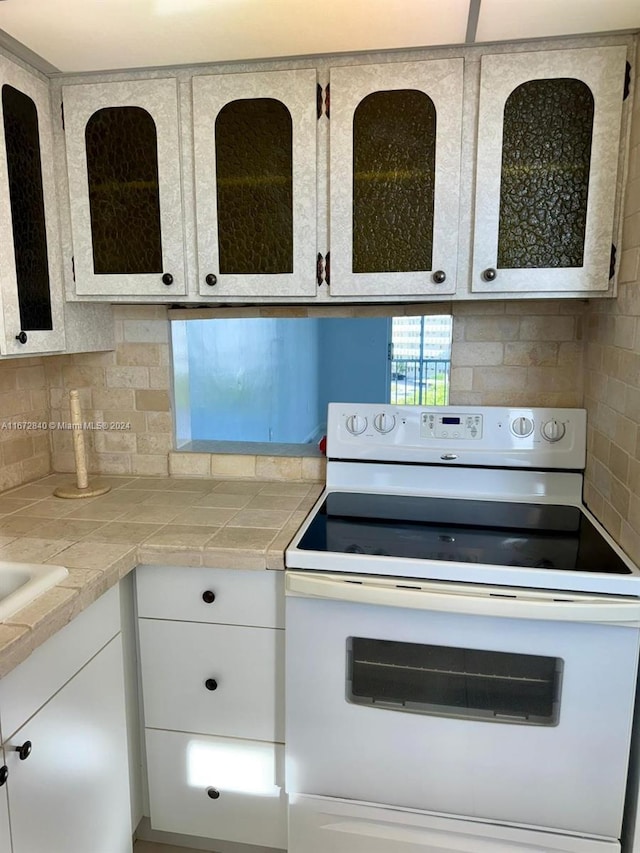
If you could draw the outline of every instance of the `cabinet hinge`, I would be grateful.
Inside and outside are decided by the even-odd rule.
[[[329,118],[330,116],[330,85],[328,83],[324,91],[320,83],[317,83],[316,96],[316,103],[317,119],[319,120],[323,113]]]
[[[75,282],[76,281],[75,270],[75,259],[73,255],[71,259],[73,281]]]
[[[393,361],[394,355],[394,345],[392,341],[388,345],[388,359],[389,361]]]
[[[327,119],[330,119],[330,84],[327,84],[325,91],[324,102],[325,108],[325,112]]]
[[[326,258],[319,252],[317,256],[316,271],[316,277],[317,285],[320,286],[324,283],[328,286],[330,285],[330,252],[327,252]]]
[[[65,103],[61,102],[61,118],[62,128],[64,131],[65,127],[64,108],[64,104]]]
[[[611,250],[610,260],[609,277],[610,282],[614,278],[616,269],[616,246],[612,243]]]
[[[627,99],[630,93],[631,81],[631,65],[627,60],[625,71],[625,77],[623,93],[623,100]]]

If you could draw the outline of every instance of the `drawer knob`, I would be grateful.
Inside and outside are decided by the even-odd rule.
[[[211,691],[215,691],[217,689],[218,685],[217,681],[216,680],[212,678],[208,678],[205,682],[205,686],[207,690]]]
[[[218,799],[220,796],[220,792],[216,789],[212,787],[211,787],[207,789],[207,795],[212,799]]]
[[[492,268],[488,268],[482,272],[482,276],[483,280],[489,282],[494,281],[497,277],[497,273],[496,269]]]
[[[32,742],[27,739],[21,746],[15,747],[15,751],[17,751],[19,755],[19,760],[24,760],[28,758],[31,753],[32,749]]]
[[[27,334],[23,331],[19,331],[21,332],[15,336],[16,340],[23,345],[27,343],[28,338]]]
[[[164,273],[162,276],[162,282],[167,286],[169,286],[173,284],[174,279],[172,274],[168,273]]]
[[[215,286],[217,283],[217,276],[214,274],[210,273],[205,276],[205,281],[208,286]]]
[[[4,766],[0,767],[0,787],[2,787],[7,781],[9,773],[8,768],[5,764]]]
[[[446,280],[446,273],[442,270],[436,270],[432,276],[432,280],[437,284],[443,284]]]
[[[214,602],[216,597],[214,592],[210,590],[206,590],[202,595],[202,599],[205,603],[210,604]]]

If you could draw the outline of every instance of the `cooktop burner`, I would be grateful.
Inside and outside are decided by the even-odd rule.
[[[396,557],[613,574],[631,574],[630,570],[577,506],[346,492],[329,493],[298,545],[301,550]]]

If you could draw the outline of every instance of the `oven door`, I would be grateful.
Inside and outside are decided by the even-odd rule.
[[[638,659],[640,604],[634,599],[445,584],[380,578],[288,572],[286,637],[287,743],[287,791],[348,799],[610,839],[620,837],[627,772]]]

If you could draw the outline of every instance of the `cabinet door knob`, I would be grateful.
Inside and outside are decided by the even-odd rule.
[[[20,760],[26,760],[31,753],[32,749],[32,742],[27,739],[21,746],[15,747],[15,751],[17,751],[19,755]]]
[[[207,795],[212,799],[218,799],[220,796],[220,792],[216,789],[212,787],[211,787],[207,789]]]
[[[214,592],[210,590],[205,590],[202,595],[202,599],[205,603],[210,604],[214,602],[216,597]]]
[[[217,283],[217,276],[211,273],[206,275],[205,280],[206,284],[210,286],[215,286]]]
[[[443,284],[446,280],[446,273],[442,270],[436,270],[432,276],[433,281],[437,284]]]
[[[488,282],[496,280],[497,275],[497,271],[493,268],[488,268],[482,272],[482,278]]]
[[[28,338],[27,334],[23,331],[19,331],[21,332],[19,334],[15,336],[16,340],[19,341],[23,345],[27,343]]]
[[[217,689],[218,685],[217,681],[216,680],[212,678],[208,678],[205,682],[205,686],[207,690],[211,691],[215,691]]]
[[[172,274],[168,273],[164,273],[162,276],[162,282],[167,286],[169,286],[173,284],[174,279]]]
[[[5,764],[4,766],[0,767],[0,787],[2,787],[7,781],[9,773],[8,768]]]

